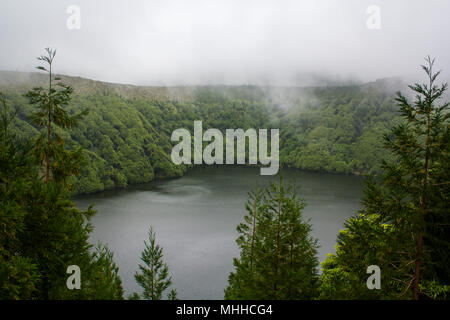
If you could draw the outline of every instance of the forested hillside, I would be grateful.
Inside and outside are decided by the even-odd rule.
[[[171,163],[170,153],[172,148],[170,137],[173,130],[182,127],[193,130],[193,120],[203,120],[203,128],[217,128],[221,130],[228,128],[280,128],[280,160],[282,165],[309,170],[353,174],[366,173],[377,169],[377,164],[384,153],[381,140],[382,135],[391,127],[397,116],[392,96],[392,85],[386,91],[386,83],[382,81],[365,85],[307,88],[278,88],[247,86],[231,87],[179,87],[173,88],[136,86],[106,83],[80,78],[62,76],[63,81],[75,88],[68,110],[72,112],[88,109],[89,113],[76,129],[60,133],[69,147],[79,145],[85,149],[87,165],[75,184],[75,193],[88,193],[150,181],[156,178],[181,176],[188,168]],[[16,132],[23,136],[32,137],[37,135],[37,130],[26,119],[34,110],[23,94],[35,86],[45,86],[46,77],[36,73],[0,72],[0,89],[18,114],[15,124]]]

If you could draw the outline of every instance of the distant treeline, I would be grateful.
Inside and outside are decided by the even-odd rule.
[[[81,146],[85,150],[87,165],[74,184],[76,193],[90,193],[150,181],[156,178],[176,177],[184,174],[188,167],[173,165],[170,156],[173,144],[170,140],[171,133],[178,128],[186,128],[192,132],[194,120],[203,120],[203,129],[216,128],[221,130],[243,128],[280,128],[280,165],[301,169],[336,173],[355,174],[373,172],[384,155],[381,136],[391,128],[396,118],[396,109],[392,94],[387,93],[381,85],[357,85],[337,87],[299,88],[270,88],[246,86],[238,87],[198,87],[172,88],[144,87],[110,84],[79,78],[63,77],[63,80],[75,88],[68,109],[72,113],[88,108],[89,113],[77,128],[61,133],[69,147]],[[23,94],[33,86],[42,84],[46,80],[35,74],[20,74],[8,73],[13,82],[2,81],[0,88],[19,115],[14,123],[17,134],[29,137],[37,135],[37,129],[26,118],[33,112],[33,108]]]

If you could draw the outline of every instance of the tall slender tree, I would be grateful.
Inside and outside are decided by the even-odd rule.
[[[169,269],[167,264],[163,260],[163,249],[156,242],[156,235],[151,226],[148,232],[148,242],[144,240],[145,247],[141,255],[141,259],[144,265],[139,265],[140,272],[135,272],[135,278],[137,282],[143,289],[143,298],[150,300],[161,300],[165,290],[169,288],[172,283],[172,279],[169,275]],[[173,290],[169,292],[168,299],[176,299],[176,291]]]
[[[450,195],[450,175],[449,171],[450,153],[449,102],[439,103],[447,87],[447,83],[437,85],[436,80],[440,72],[434,72],[434,59],[427,57],[426,62],[422,67],[427,76],[428,83],[409,85],[415,94],[415,100],[412,104],[403,94],[398,93],[396,98],[403,121],[399,123],[384,137],[385,147],[390,153],[390,159],[381,163],[382,174],[378,177],[368,179],[361,214],[348,220],[344,231],[338,237],[337,254],[329,257],[324,265],[325,269],[322,278],[322,293],[324,297],[333,297],[342,298],[342,292],[349,292],[348,288],[334,282],[338,271],[348,275],[342,283],[346,283],[357,292],[356,298],[402,298],[409,296],[415,300],[422,298],[444,298],[450,296],[450,239],[449,235],[450,217],[449,211]],[[382,289],[378,292],[368,292],[364,286],[366,276],[364,273],[366,266],[376,264],[382,268]],[[343,290],[336,290],[331,287],[335,284]]]
[[[449,103],[437,104],[447,88],[447,82],[439,86],[435,82],[441,71],[434,72],[434,59],[428,56],[425,63],[422,67],[427,76],[428,83],[421,84],[417,83],[408,87],[416,93],[415,103],[410,103],[406,97],[399,92],[396,99],[402,116],[407,121],[395,127],[391,135],[386,136],[386,147],[393,152],[396,157],[395,163],[386,163],[382,166],[391,180],[385,180],[386,184],[396,183],[403,187],[409,196],[411,206],[408,215],[403,217],[410,221],[411,229],[415,244],[415,248],[412,255],[413,259],[405,262],[415,265],[411,276],[412,298],[418,300],[424,259],[424,234],[426,230],[427,215],[448,215],[448,207],[446,212],[442,212],[442,208],[437,208],[436,203],[432,202],[434,192],[442,193],[442,188],[448,188],[449,181],[437,181],[440,164],[443,152],[448,152],[448,123],[449,115],[448,110]],[[386,215],[395,223],[401,223],[398,218],[403,216],[396,213]]]
[[[44,130],[36,141],[36,152],[43,164],[45,175],[45,181],[48,182],[53,174],[54,177],[63,179],[68,175],[77,174],[79,171],[80,153],[74,151],[70,152],[64,148],[64,141],[56,131],[57,127],[64,129],[74,127],[82,117],[89,113],[86,109],[75,115],[70,115],[66,109],[71,99],[71,95],[73,91],[72,87],[63,83],[60,77],[55,77],[52,70],[56,51],[49,48],[45,48],[46,54],[36,58],[46,64],[36,67],[38,69],[48,73],[48,88],[36,87],[26,93],[30,103],[38,106],[39,110],[32,114],[32,119],[35,124]]]
[[[88,220],[96,212],[90,207],[84,211],[78,210],[72,202],[65,178],[77,173],[79,152],[66,149],[62,138],[53,129],[61,130],[74,124],[79,116],[71,117],[61,106],[70,99],[71,89],[54,90],[51,85],[47,94],[41,89],[37,88],[30,92],[31,101],[40,102],[41,110],[35,114],[37,123],[47,124],[46,131],[33,143],[26,137],[18,138],[12,132],[11,124],[15,122],[14,116],[7,110],[5,101],[0,96],[0,101],[3,108],[0,120],[0,291],[0,298],[15,299],[121,299],[123,291],[117,269],[112,260],[112,253],[105,247],[101,247],[94,253],[89,252],[92,246],[87,242],[92,228]],[[66,271],[69,265],[78,265],[82,271],[81,280],[81,290],[69,290],[66,285],[67,276]],[[54,51],[48,50],[48,63],[53,61]],[[42,179],[42,163],[44,167],[44,179]],[[60,125],[57,129],[51,124]]]

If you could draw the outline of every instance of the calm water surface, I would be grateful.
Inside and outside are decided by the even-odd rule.
[[[234,240],[237,236],[236,227],[245,213],[245,203],[247,199],[247,192],[259,186],[265,186],[268,182],[278,178],[270,176],[259,176],[259,168],[222,167],[197,168],[185,176],[177,179],[152,182],[148,184],[131,187],[125,190],[107,192],[75,198],[77,206],[84,209],[90,204],[95,204],[94,208],[98,211],[91,221],[95,228],[90,240],[94,245],[99,241],[108,245],[112,251],[127,295],[140,289],[134,279],[134,274],[140,261],[140,254],[144,246],[143,241],[147,239],[147,229],[151,224],[156,232],[157,241],[163,248],[167,263],[180,299],[222,299],[229,272],[233,270],[232,259],[240,254]],[[359,209],[363,185],[361,177],[313,173],[294,170],[282,170],[285,178],[295,181],[298,187],[297,191],[307,203],[304,213],[305,218],[310,218],[313,225],[313,236],[319,239],[319,260],[323,261],[327,253],[333,252],[337,233],[343,226],[344,221]]]

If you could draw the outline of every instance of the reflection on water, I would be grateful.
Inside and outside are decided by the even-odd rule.
[[[259,168],[221,167],[197,168],[185,176],[178,179],[158,181],[118,191],[111,191],[80,197],[74,200],[81,209],[93,203],[98,212],[92,219],[95,229],[91,237],[91,243],[101,241],[107,244],[114,253],[126,294],[140,290],[134,279],[134,273],[137,269],[140,255],[149,225],[153,225],[157,235],[157,241],[161,244],[173,278],[174,287],[178,290],[180,299],[222,299],[229,272],[233,270],[232,259],[239,254],[235,241],[237,236],[236,227],[245,213],[245,203],[247,199],[247,192],[259,186],[265,186],[270,181],[275,181],[277,177],[259,175]],[[305,218],[310,218],[313,225],[313,235],[319,239],[319,260],[323,261],[327,252],[333,252],[337,232],[341,229],[345,220],[356,212],[360,205],[360,199],[362,192],[362,181],[361,177],[313,173],[285,169],[283,173],[285,178],[296,182],[296,190],[307,203],[304,213]]]

